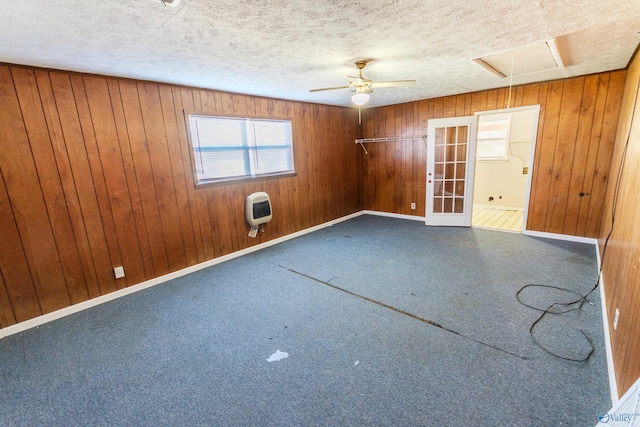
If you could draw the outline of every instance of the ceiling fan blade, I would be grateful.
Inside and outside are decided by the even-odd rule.
[[[409,86],[417,84],[415,80],[402,80],[400,81],[396,81],[376,82],[372,83],[373,88],[374,87],[390,87],[405,86]]]
[[[325,88],[312,89],[308,92],[313,92],[324,91],[333,90],[348,89],[352,86],[348,85],[346,86],[333,87]]]

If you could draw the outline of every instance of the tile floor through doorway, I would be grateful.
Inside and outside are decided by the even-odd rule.
[[[523,211],[517,210],[497,209],[474,207],[472,219],[472,226],[482,228],[498,229],[507,231],[518,232],[522,232],[523,216]]]

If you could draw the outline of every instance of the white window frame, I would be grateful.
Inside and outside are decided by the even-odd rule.
[[[508,160],[509,152],[510,129],[511,123],[511,114],[497,114],[495,115],[484,115],[479,117],[478,121],[478,125],[476,145],[476,160],[481,161],[504,161]],[[482,133],[482,124],[488,123],[498,121],[507,121],[506,130],[506,135],[504,138],[500,137],[483,137]],[[483,141],[502,141],[503,147],[503,153],[499,155],[483,155]]]
[[[293,147],[293,126],[291,118],[277,118],[271,117],[219,115],[199,112],[185,112],[185,119],[190,148],[192,168],[194,180],[196,186],[221,184],[295,175]],[[211,119],[218,121],[228,121],[240,126],[241,129],[234,144],[224,145],[219,144],[207,146],[202,139],[208,137],[200,130],[202,122]],[[206,151],[210,154],[234,152],[236,155],[241,154],[243,160],[236,173],[224,175],[215,171],[212,162],[207,169],[207,162],[203,160],[202,153]],[[280,123],[283,127],[284,140],[279,143],[267,145],[257,143],[259,137],[256,133],[256,122]],[[279,159],[285,166],[277,170],[273,170],[260,174],[259,167],[260,152],[266,153],[268,149],[271,153],[281,151],[283,157]]]

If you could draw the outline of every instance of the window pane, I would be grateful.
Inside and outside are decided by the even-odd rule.
[[[237,177],[246,175],[245,168],[244,153],[240,150],[210,151],[212,150],[201,150],[196,152],[198,168],[197,174],[199,180],[219,179],[225,177]]]
[[[194,162],[198,183],[203,183],[220,180],[294,172],[293,162],[292,131],[291,121],[245,118],[235,118],[199,115],[189,115],[189,129],[191,138]]]
[[[192,137],[195,133],[198,145],[202,147],[226,147],[230,146],[239,147],[243,145],[244,125],[244,120],[225,118],[217,118],[198,116],[191,116],[191,123]]]
[[[498,159],[500,160],[507,159],[508,151],[507,153],[509,134],[509,118],[501,118],[491,117],[486,119],[481,118],[478,126],[477,145],[477,150],[476,157],[479,159]]]
[[[290,145],[291,126],[290,122],[276,121],[254,120],[253,122],[255,138],[255,145],[259,147],[261,146]]]
[[[292,171],[289,161],[290,156],[285,153],[290,150],[288,148],[284,149],[271,149],[251,150],[252,164],[252,171],[253,175],[259,175],[273,173],[279,173]]]

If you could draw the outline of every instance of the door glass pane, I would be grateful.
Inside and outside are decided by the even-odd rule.
[[[446,157],[446,161],[455,161],[456,157],[456,145],[447,145],[446,147],[446,151],[445,155]]]
[[[455,145],[457,142],[457,127],[450,127],[446,129],[446,144],[449,145]]]
[[[443,206],[442,197],[434,197],[433,204],[433,212],[436,213],[443,213]]]
[[[451,198],[445,198],[444,201],[443,213],[453,213],[453,199]]]
[[[434,196],[441,196],[443,195],[442,191],[443,189],[443,185],[444,181],[442,180],[434,180]]]
[[[455,177],[455,164],[453,163],[447,163],[445,166],[445,174],[444,178],[449,179],[454,179]]]
[[[455,200],[454,213],[464,213],[464,199],[462,198],[456,198]]]
[[[465,144],[459,144],[457,147],[457,155],[456,160],[459,161],[466,162],[467,152],[467,145]]]
[[[435,145],[444,145],[445,141],[445,132],[446,132],[445,128],[436,128],[435,131]]]
[[[453,195],[454,189],[454,182],[452,181],[445,181],[444,186],[445,196],[448,196]]]
[[[461,126],[457,128],[458,130],[458,135],[457,142],[460,143],[466,143],[468,140],[468,127],[466,126]]]
[[[464,200],[466,189],[466,163],[468,156],[468,148],[469,130],[467,125],[435,128],[434,155],[433,198],[433,214],[465,214],[465,205]]]

